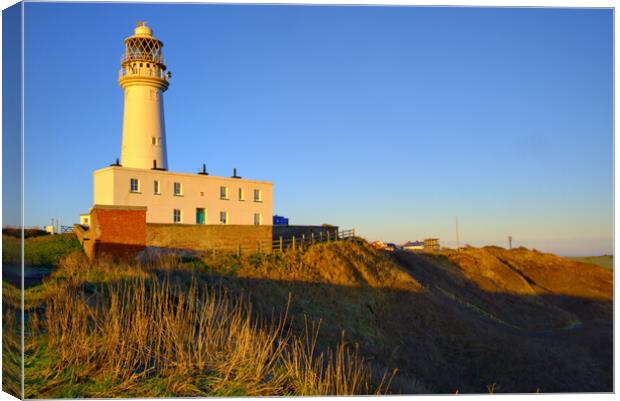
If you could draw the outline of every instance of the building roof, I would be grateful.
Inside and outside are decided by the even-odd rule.
[[[118,166],[110,166],[100,169],[94,171],[93,174],[96,174],[110,170],[134,171],[139,172],[152,172],[156,171],[158,174],[174,176],[189,177],[202,177],[201,179],[207,180],[211,180],[215,179],[220,180],[225,180],[233,182],[252,182],[264,184],[273,185],[271,181],[258,180],[242,178],[235,178],[222,176],[208,175],[204,175],[196,173],[190,173],[176,172],[165,170],[141,169],[141,168]]]

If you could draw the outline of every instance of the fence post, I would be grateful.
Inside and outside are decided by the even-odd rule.
[[[292,245],[294,251],[296,248],[296,239],[294,235],[292,239]]]
[[[338,241],[339,239],[339,233],[337,229],[334,231],[335,237],[335,241]]]
[[[323,242],[323,231],[319,231],[320,241],[321,242]]]
[[[302,249],[305,244],[305,234],[302,234],[301,245],[300,249],[301,247]]]
[[[311,234],[311,242],[313,245],[314,241],[314,231],[312,231]]]
[[[281,254],[283,251],[283,239],[281,235],[279,238],[279,248]]]
[[[330,240],[330,234],[329,230],[326,230],[326,239],[328,243]]]

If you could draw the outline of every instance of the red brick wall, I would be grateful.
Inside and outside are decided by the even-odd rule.
[[[120,258],[131,258],[144,249],[146,245],[146,208],[134,207],[108,206],[101,206],[95,205],[91,210],[90,217],[89,244],[85,244],[85,251],[89,257],[95,257],[104,254]]]
[[[146,210],[99,209],[94,208],[91,213],[91,227],[97,227],[96,231],[98,231],[96,238],[102,243],[109,242],[119,244],[146,245]]]

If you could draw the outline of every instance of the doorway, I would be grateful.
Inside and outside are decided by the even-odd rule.
[[[205,209],[203,208],[197,208],[196,211],[196,224],[200,224],[201,225],[205,224]]]

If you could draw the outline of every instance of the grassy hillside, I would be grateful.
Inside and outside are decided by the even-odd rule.
[[[612,391],[612,273],[596,266],[524,249],[487,248],[435,253],[383,253],[360,240],[316,245],[284,254],[222,255],[208,254],[188,256],[151,254],[132,264],[105,261],[89,262],[78,252],[62,259],[58,268],[44,283],[26,290],[27,321],[26,397],[80,397],[228,395],[271,395],[400,393]]]
[[[92,263],[77,252],[63,259],[58,268],[43,284],[29,288],[26,293],[27,340],[25,367],[27,380],[25,396],[34,398],[79,397],[283,395],[347,394],[372,394],[386,392],[394,371],[373,369],[354,343],[350,343],[342,334],[326,339],[322,334],[320,321],[300,315],[293,316],[289,293],[274,294],[276,305],[267,307],[269,301],[255,297],[241,279],[241,272],[264,268],[281,269],[303,254],[298,252],[282,256],[252,255],[241,257],[221,255],[204,259],[170,256],[147,256],[140,263],[126,264],[102,260]],[[262,303],[265,308],[252,306],[255,301]]]
[[[493,247],[479,249],[472,248],[459,252],[444,252],[437,254],[414,254],[400,253],[395,255],[414,277],[424,284],[427,295],[441,308],[437,319],[448,324],[451,318],[455,323],[435,332],[444,349],[441,354],[454,360],[446,363],[455,377],[475,375],[462,382],[453,381],[465,391],[480,391],[471,385],[477,382],[496,383],[496,391],[529,392],[539,389],[544,392],[579,391],[612,391],[612,303],[613,273],[598,267],[565,260],[557,256],[528,250],[523,248],[510,250]],[[451,344],[444,344],[443,339],[454,334],[458,333]],[[451,352],[461,356],[455,358]]]
[[[72,252],[80,250],[80,244],[74,234],[60,234],[56,235],[33,236],[24,240],[24,260],[26,265],[38,266],[43,265],[54,265],[58,263],[60,258]],[[21,239],[12,235],[2,235],[2,259],[4,264],[15,263],[20,263],[21,257]]]
[[[604,255],[600,256],[578,257],[569,257],[569,259],[576,261],[590,264],[594,264],[609,270],[613,270],[613,255]]]

